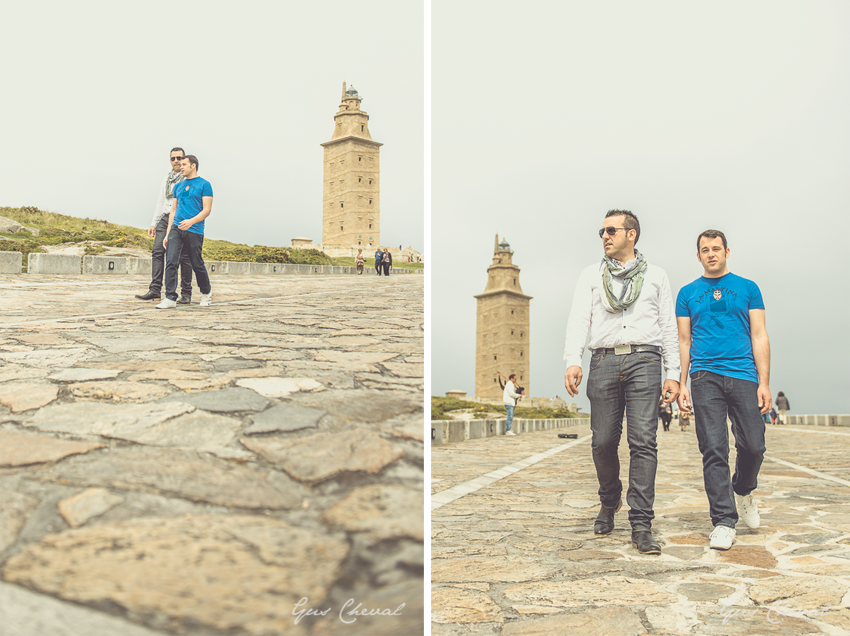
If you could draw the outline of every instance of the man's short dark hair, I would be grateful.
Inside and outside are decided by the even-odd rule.
[[[184,149],[179,147],[176,147],[171,149],[170,154],[177,151],[181,152],[184,156],[185,155],[185,151]]]
[[[720,237],[722,241],[724,249],[728,249],[727,240],[723,232],[716,230],[706,230],[699,235],[697,241],[697,248],[698,254],[700,251],[700,244],[701,238],[705,237],[712,239]]]
[[[609,210],[605,218],[613,216],[624,216],[624,226],[628,232],[628,230],[636,230],[635,246],[637,244],[640,234],[640,226],[638,218],[630,211],[613,209],[615,210]]]
[[[196,156],[192,155],[187,155],[183,158],[189,160],[190,164],[194,164],[196,168],[196,171],[199,167],[199,162]]]
[[[516,378],[516,374],[511,374],[508,379],[510,381]]]

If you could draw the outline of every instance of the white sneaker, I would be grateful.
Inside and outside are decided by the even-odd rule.
[[[514,436],[516,435],[513,431],[509,430],[504,434],[507,436]]]
[[[760,517],[757,506],[752,493],[745,496],[735,495],[736,505],[740,519],[750,528],[757,528],[760,524]]]
[[[709,545],[711,549],[724,550],[730,549],[735,541],[736,535],[736,529],[721,525],[716,525],[710,536],[710,541]]]
[[[211,304],[212,293],[207,294],[201,294],[201,299],[199,305],[202,306],[210,306]]]
[[[161,302],[157,306],[156,304],[156,309],[165,309],[174,308],[177,306],[177,302],[173,300],[167,298],[163,298]]]

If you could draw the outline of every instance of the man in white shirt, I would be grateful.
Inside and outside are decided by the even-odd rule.
[[[627,417],[627,439],[630,451],[629,487],[627,497],[633,544],[642,554],[660,554],[660,546],[651,533],[657,463],[656,435],[659,388],[662,384],[662,367],[667,371],[662,390],[665,403],[673,403],[679,392],[680,361],[674,306],[668,277],[663,269],[650,263],[635,247],[641,233],[638,218],[628,210],[610,210],[600,231],[604,252],[603,260],[586,268],[580,276],[573,299],[565,337],[565,386],[571,396],[576,396],[582,377],[581,362],[586,340],[592,352],[587,393],[591,406],[592,452],[598,478],[601,507],[593,529],[598,536],[613,532],[615,514],[622,506],[622,484],[620,480],[618,451],[624,412]]]
[[[149,238],[156,238],[152,252],[152,279],[147,294],[137,294],[136,298],[143,300],[160,300],[165,266],[165,249],[163,242],[168,232],[168,219],[173,206],[174,196],[174,187],[183,180],[182,163],[185,153],[182,148],[176,147],[170,151],[170,161],[172,168],[162,183],[158,197],[153,218],[148,232]],[[177,302],[181,304],[187,304],[191,301],[192,285],[192,268],[187,251],[183,250],[180,259],[181,297]]]
[[[515,408],[518,400],[522,397],[516,390],[515,379],[516,381],[516,374],[511,374],[505,386],[503,394],[503,404],[505,405],[507,416],[505,436],[515,436],[515,434],[511,429],[511,425]]]

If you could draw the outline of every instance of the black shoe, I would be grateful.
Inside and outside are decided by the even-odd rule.
[[[150,291],[142,295],[138,295],[140,294],[135,295],[136,298],[142,300],[160,300],[161,297],[159,293],[155,293]]]
[[[641,554],[661,554],[661,548],[657,541],[653,537],[651,530],[632,530],[632,544]]]
[[[614,516],[617,511],[619,511],[622,505],[622,497],[617,503],[615,507],[607,507],[602,504],[594,526],[594,533],[597,535],[608,535],[614,530]]]
[[[189,295],[181,295],[179,299],[176,302],[179,304],[190,304],[191,302],[191,296]]]

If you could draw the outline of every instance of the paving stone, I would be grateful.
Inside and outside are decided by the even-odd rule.
[[[355,429],[336,433],[318,433],[309,437],[294,439],[278,436],[271,436],[260,438],[241,438],[241,444],[282,469],[295,479],[306,484],[319,483],[343,473],[360,471],[375,474],[402,457],[404,452],[400,447],[385,440],[373,432],[363,429]]]
[[[6,430],[0,430],[0,467],[23,466],[55,461],[71,455],[85,453],[103,446],[99,443],[64,440]]]
[[[113,488],[139,491],[239,508],[276,509],[292,508],[301,503],[301,491],[287,478],[281,475],[271,479],[268,471],[214,459],[200,457],[194,452],[177,449],[140,447],[129,447],[91,456],[73,457],[61,463],[33,474],[34,478],[44,481],[81,486]]]
[[[588,579],[581,581],[538,581],[528,584],[522,584],[509,587],[504,590],[505,597],[512,601],[527,604],[562,607],[578,607],[606,602],[610,599],[619,598],[626,598],[634,605],[668,604],[677,601],[673,595],[645,579],[637,579],[616,575]]]
[[[424,378],[424,364],[414,364],[407,362],[384,362],[383,366],[395,376],[410,378]]]
[[[316,353],[315,360],[322,362],[330,362],[350,366],[359,366],[383,362],[397,357],[395,353],[348,352],[329,350],[324,350]]]
[[[705,555],[705,549],[701,547],[679,546],[665,546],[663,550],[663,554],[686,560],[697,560]]]
[[[52,405],[39,411],[32,417],[24,422],[26,426],[48,431],[82,434],[109,435],[120,430],[148,428],[183,414],[193,411],[195,407],[190,404],[176,401],[168,402],[159,402],[155,403],[118,405],[118,404],[82,402]]]
[[[59,371],[52,374],[48,377],[53,380],[63,382],[82,382],[94,380],[98,380],[111,379],[117,377],[122,372],[119,370],[114,370],[90,368],[72,368]]]
[[[502,609],[485,593],[454,588],[433,591],[431,595],[431,620],[436,623],[476,623],[491,622],[504,623],[504,617]]]
[[[226,357],[219,357],[213,361],[213,365],[216,371],[223,372],[234,370],[250,369],[262,367],[261,363],[254,360],[247,360],[236,357],[224,356]]]
[[[125,498],[113,494],[102,488],[90,488],[59,502],[58,507],[61,515],[73,529],[84,524],[90,519],[100,515],[122,502]]]
[[[502,636],[561,636],[567,634],[580,634],[584,636],[638,636],[647,633],[639,618],[630,608],[619,606],[587,610],[580,613],[560,613],[538,619],[507,623],[502,631]]]
[[[424,493],[422,489],[377,484],[356,489],[343,500],[323,513],[322,519],[332,527],[352,532],[365,532],[376,539],[382,540],[407,537],[420,541],[424,541]],[[393,516],[389,520],[387,513],[393,510]]]
[[[244,378],[236,381],[238,386],[250,389],[268,398],[281,398],[302,391],[307,392],[325,390],[321,384],[310,378]]]
[[[307,405],[322,409],[347,421],[364,422],[378,422],[409,413],[422,412],[422,403],[383,392],[370,390],[355,390],[351,391],[329,390],[320,393],[302,394],[293,397],[298,404]]]
[[[56,600],[48,596],[35,593],[15,585],[0,582],[0,620],[3,636],[114,636],[118,633],[122,636],[164,636],[163,632],[151,630],[88,608]]]
[[[137,616],[164,616],[184,626],[197,625],[255,635],[298,634],[291,609],[302,597],[322,599],[341,572],[341,565],[349,551],[348,543],[337,537],[317,534],[311,529],[298,528],[281,521],[262,517],[234,515],[139,519],[129,522],[93,526],[48,536],[8,559],[1,572],[5,580],[71,601],[90,604],[110,603]]]
[[[6,382],[10,380],[20,380],[38,378],[44,378],[49,374],[49,370],[45,369],[34,368],[26,366],[14,364],[8,364],[0,367],[0,383]]]
[[[725,606],[719,610],[706,613],[700,611],[698,616],[700,636],[704,634],[710,636],[738,636],[742,635],[763,636],[771,635],[784,636],[811,636],[823,633],[807,619],[795,616],[783,615],[777,612],[770,612],[769,608],[755,608],[751,606]]]
[[[219,412],[229,412],[262,411],[269,403],[268,399],[249,389],[241,387],[235,387],[214,391],[208,391],[200,393],[177,394],[164,398],[161,402],[171,401],[182,402],[193,405],[198,408],[208,411]]]
[[[289,403],[283,403],[272,407],[262,412],[251,416],[252,425],[243,432],[247,434],[252,434],[274,432],[285,432],[317,427],[319,420],[327,414],[321,410]]]
[[[826,606],[838,606],[842,598],[848,591],[847,585],[836,581],[817,577],[784,577],[763,580],[756,583],[750,588],[749,595],[752,600],[759,605],[768,605],[780,601],[792,608],[799,609],[817,609]]]
[[[0,481],[0,508],[1,512],[0,517],[0,552],[12,545],[16,540],[28,518],[39,502],[35,497],[12,490],[13,483],[7,478]],[[2,612],[2,606],[0,606],[0,612]]]
[[[78,399],[93,400],[110,400],[114,402],[146,402],[156,400],[165,396],[172,392],[166,387],[161,385],[138,382],[120,381],[99,381],[97,382],[87,382],[72,384],[68,387],[72,394]]]
[[[624,558],[622,554],[616,552],[600,550],[576,550],[572,551],[559,552],[559,557],[566,560],[571,561],[602,560],[620,559]]]
[[[58,387],[50,384],[38,383],[11,382],[0,384],[0,403],[10,408],[13,413],[18,413],[39,408],[55,400],[58,395]]]
[[[714,600],[731,595],[735,592],[734,588],[728,586],[709,583],[683,583],[678,588],[678,592],[682,594],[692,601],[701,601]]]
[[[727,563],[734,563],[761,568],[771,569],[775,567],[777,563],[775,557],[762,546],[749,546],[733,545],[732,549],[719,553],[719,561]]]
[[[502,557],[450,559],[432,562],[431,573],[431,581],[437,583],[466,582],[470,581],[493,582],[515,582],[536,579],[547,579],[554,575],[559,569],[557,565],[544,563],[537,559],[521,556],[510,555]]]
[[[127,336],[126,333],[119,338],[86,337],[85,340],[105,350],[110,353],[121,353],[137,351],[152,351],[166,349],[172,347],[179,347],[186,344],[185,340],[160,334],[147,336]]]

